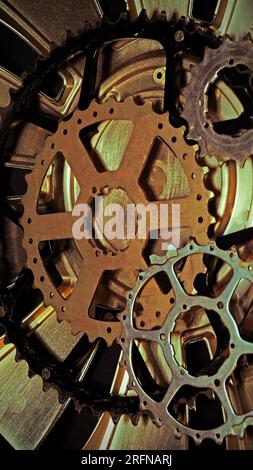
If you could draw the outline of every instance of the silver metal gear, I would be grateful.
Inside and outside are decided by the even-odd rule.
[[[210,438],[220,444],[226,436],[232,435],[242,438],[246,427],[253,424],[253,410],[241,415],[236,414],[233,408],[226,385],[227,380],[235,369],[239,357],[245,354],[253,354],[253,344],[242,339],[239,333],[237,325],[230,311],[230,300],[238,283],[244,278],[253,283],[253,264],[242,262],[235,251],[224,251],[218,248],[213,242],[205,246],[201,246],[192,241],[184,247],[174,252],[170,252],[165,256],[151,255],[151,266],[144,272],[140,272],[135,286],[128,294],[126,309],[119,315],[122,325],[122,334],[118,341],[123,351],[122,366],[127,370],[129,377],[128,388],[136,393],[140,400],[140,411],[149,414],[157,426],[167,425],[175,429],[175,436],[179,438],[183,435],[191,436],[199,445],[203,439]],[[212,375],[191,375],[185,367],[180,366],[175,357],[175,351],[171,342],[171,337],[177,318],[184,312],[196,307],[200,306],[206,310],[217,313],[221,321],[229,333],[228,352],[226,359]],[[175,264],[191,255],[211,255],[217,258],[230,267],[232,275],[223,292],[218,297],[213,298],[202,295],[190,295],[185,292],[175,272]],[[171,402],[181,387],[187,385],[199,389],[208,389],[218,397],[224,412],[224,423],[215,428],[206,430],[192,428],[178,421],[168,409]],[[136,305],[138,296],[148,281],[161,273],[166,274],[175,294],[175,302],[162,327],[151,330],[138,330],[135,325]],[[155,342],[160,346],[172,375],[171,381],[162,399],[157,401],[144,390],[137,375],[132,356],[133,345],[136,340],[141,341]]]
[[[197,141],[200,147],[200,156],[211,155],[216,157],[223,161],[230,159],[238,160],[242,162],[253,153],[253,129],[246,130],[237,136],[223,135],[217,133],[214,129],[207,111],[207,93],[209,85],[217,78],[220,71],[225,68],[233,68],[241,64],[253,72],[253,48],[252,41],[249,39],[234,41],[226,37],[218,48],[214,49],[206,47],[203,60],[199,63],[195,65],[191,65],[191,82],[183,88],[182,93],[184,104],[184,109],[181,116],[187,121],[189,126],[188,139],[193,139]]]

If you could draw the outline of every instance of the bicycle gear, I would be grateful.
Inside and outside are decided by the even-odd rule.
[[[168,221],[172,221],[171,203],[180,203],[181,215],[181,226],[188,229],[190,235],[201,241],[207,239],[207,230],[210,219],[206,208],[209,194],[204,188],[203,179],[203,171],[195,159],[196,148],[185,143],[183,136],[184,128],[174,128],[169,124],[167,113],[160,115],[153,112],[151,103],[147,102],[141,106],[136,105],[131,97],[121,104],[113,100],[101,104],[94,101],[86,111],[75,111],[73,115],[67,122],[63,121],[55,134],[49,137],[43,150],[37,157],[34,169],[27,177],[27,192],[22,198],[24,212],[21,222],[24,228],[24,236],[23,245],[27,254],[27,266],[32,270],[35,280],[35,286],[43,292],[45,304],[55,308],[59,320],[66,320],[70,322],[74,334],[80,331],[85,332],[92,343],[97,337],[103,337],[110,345],[120,334],[119,322],[99,321],[89,315],[91,303],[104,271],[118,272],[126,269],[134,274],[136,264],[145,268],[143,253],[146,240],[132,240],[118,241],[118,246],[105,240],[73,240],[81,257],[77,281],[73,289],[59,292],[52,283],[42,261],[39,245],[47,240],[51,243],[56,240],[72,240],[72,227],[74,219],[71,213],[67,212],[38,213],[38,197],[43,181],[54,158],[61,152],[79,180],[80,192],[77,201],[87,203],[97,195],[102,195],[105,201],[113,192],[113,200],[117,201],[117,193],[124,193],[124,199],[148,207],[149,202],[140,182],[141,174],[147,163],[149,153],[153,143],[157,138],[166,143],[174,156],[174,165],[181,165],[186,179],[186,190],[179,199],[173,188],[172,178],[176,175],[171,166],[172,176],[167,175],[171,180],[172,189],[169,194],[169,199],[164,198],[160,200],[152,199],[152,204],[160,210],[162,204],[168,203]],[[114,121],[130,120],[134,128],[120,166],[117,171],[109,171],[105,167],[97,169],[94,161],[84,147],[79,136],[92,125],[107,121],[113,117]],[[162,221],[158,225],[162,230]],[[192,210],[189,214],[189,203]],[[164,311],[164,304],[160,306]],[[154,285],[153,292],[157,291]]]
[[[189,84],[183,88],[182,92],[184,104],[184,108],[182,115],[189,125],[188,138],[196,140],[200,147],[200,156],[211,155],[217,157],[222,160],[234,159],[242,162],[253,153],[253,141],[252,114],[249,108],[249,116],[246,115],[245,109],[242,109],[239,117],[237,116],[227,122],[227,126],[235,128],[233,135],[229,135],[217,129],[217,122],[213,122],[208,103],[210,92],[210,88],[218,78],[223,69],[228,73],[236,69],[241,78],[248,72],[248,94],[244,97],[243,104],[247,107],[252,109],[252,73],[253,69],[252,48],[252,43],[249,39],[234,41],[226,37],[218,48],[210,48],[206,47],[203,60],[198,64],[192,65],[190,70],[191,74],[191,79]],[[236,83],[234,89],[238,88],[238,83]]]
[[[230,310],[230,300],[237,285],[243,279],[253,282],[252,264],[241,261],[235,252],[226,252],[219,249],[214,243],[204,246],[200,246],[192,241],[176,253],[162,257],[156,256],[151,257],[152,265],[145,271],[139,273],[135,287],[128,294],[127,305],[125,311],[119,315],[122,325],[122,335],[118,341],[123,351],[122,365],[127,370],[129,377],[129,389],[134,391],[139,397],[141,411],[150,414],[157,425],[169,425],[174,429],[177,436],[185,435],[190,436],[199,444],[204,438],[210,438],[219,444],[227,436],[232,435],[243,437],[245,428],[253,424],[253,410],[241,415],[235,412],[229,396],[226,383],[235,368],[240,356],[253,354],[253,345],[240,336],[238,328]],[[195,374],[189,372],[185,364],[177,356],[173,337],[178,321],[182,321],[182,316],[187,314],[194,315],[195,309],[204,309],[211,317],[213,312],[215,318],[219,320],[223,334],[227,330],[227,342],[224,350],[217,349],[209,365],[204,369]],[[205,295],[187,295],[175,273],[175,265],[183,259],[197,254],[208,256],[212,255],[230,267],[232,274],[226,286],[218,296],[212,298]],[[212,429],[195,429],[173,416],[170,406],[178,392],[184,385],[196,390],[202,389],[211,391],[220,401],[225,417],[223,423]],[[157,329],[141,331],[136,328],[135,318],[140,307],[139,295],[147,282],[160,273],[165,274],[175,293],[176,300],[162,327]],[[145,341],[159,345],[171,374],[171,378],[168,388],[162,390],[158,388],[150,394],[143,385],[143,375],[138,375],[140,370],[135,362],[134,344]],[[190,319],[184,319],[188,325]]]

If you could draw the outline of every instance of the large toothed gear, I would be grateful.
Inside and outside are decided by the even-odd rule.
[[[140,272],[134,288],[128,294],[126,310],[119,315],[122,326],[122,333],[119,343],[123,351],[122,364],[129,376],[129,389],[134,391],[140,399],[140,410],[144,413],[149,413],[157,426],[166,425],[173,428],[177,437],[184,435],[192,437],[198,445],[204,438],[210,438],[218,443],[222,442],[225,437],[230,435],[243,437],[245,429],[253,424],[253,409],[243,414],[238,414],[234,411],[227,387],[227,382],[242,355],[253,354],[253,346],[251,342],[246,341],[240,336],[237,325],[230,311],[230,300],[237,285],[243,278],[253,283],[252,264],[241,261],[235,251],[224,251],[220,249],[213,243],[202,247],[194,242],[189,242],[185,247],[162,257],[152,255],[150,267],[145,272]],[[188,312],[192,312],[196,308],[215,313],[222,325],[223,333],[225,328],[229,332],[224,356],[218,348],[210,363],[210,367],[197,374],[190,373],[184,363],[180,362],[177,355],[173,338],[176,324]],[[227,284],[219,296],[215,297],[204,295],[190,295],[186,293],[175,273],[175,264],[192,255],[214,256],[221,262],[226,263],[230,270],[230,275]],[[219,399],[223,412],[224,419],[222,424],[212,429],[195,429],[189,424],[180,420],[172,413],[170,406],[174,398],[183,386],[191,387],[195,390],[207,390]],[[166,276],[175,293],[175,302],[161,328],[140,330],[136,326],[136,317],[140,308],[140,294],[150,280],[162,273]],[[143,342],[153,343],[159,345],[171,374],[170,383],[162,392],[161,387],[155,391],[143,386],[143,372],[139,374],[140,368],[136,362],[136,354],[133,354],[135,346]],[[191,409],[195,406],[196,397],[187,402]]]
[[[252,41],[249,39],[234,41],[226,37],[218,48],[214,49],[206,47],[203,60],[197,64],[191,66],[191,76],[190,83],[182,89],[182,93],[184,105],[184,109],[182,115],[188,124],[189,128],[187,137],[198,142],[201,156],[210,155],[217,157],[223,161],[230,159],[238,160],[242,162],[253,153],[253,128],[243,129],[234,136],[230,135],[221,134],[215,131],[213,124],[208,113],[207,105],[209,85],[214,83],[218,76],[218,73],[225,68],[229,69],[234,68],[239,65],[249,69],[251,74],[253,70],[253,48]]]
[[[171,152],[174,166],[180,165],[187,185],[183,197],[177,197],[174,190],[177,186],[174,180],[170,195],[161,199],[152,198],[151,204],[157,208],[159,215],[161,206],[166,207],[168,223],[172,223],[172,204],[180,204],[180,227],[188,227],[190,235],[195,237],[200,243],[207,241],[207,230],[211,219],[206,206],[210,193],[205,189],[203,181],[204,176],[203,168],[198,165],[195,158],[197,147],[187,144],[184,139],[185,127],[175,128],[169,123],[169,117],[167,113],[161,115],[154,112],[151,103],[147,102],[141,106],[137,105],[131,97],[124,102],[119,103],[112,99],[102,104],[94,101],[86,111],[77,110],[69,120],[60,124],[56,133],[49,137],[42,152],[36,156],[36,163],[34,169],[27,177],[27,192],[22,198],[24,212],[21,222],[24,229],[23,245],[27,254],[27,266],[33,271],[35,287],[42,291],[45,304],[53,306],[57,313],[58,319],[70,322],[73,333],[83,332],[87,334],[91,342],[102,336],[109,345],[120,335],[120,323],[116,321],[100,321],[91,314],[90,307],[104,272],[109,270],[120,278],[120,273],[135,273],[136,266],[146,269],[143,251],[146,243],[146,239],[124,240],[113,242],[105,239],[79,240],[73,239],[72,229],[75,219],[70,211],[46,213],[38,211],[39,195],[49,168],[57,155],[62,154],[76,176],[80,186],[80,192],[75,203],[91,204],[94,196],[104,196],[104,201],[111,196],[114,203],[124,192],[124,201],[142,205],[148,209],[150,203],[141,182],[141,176],[147,165],[150,151],[156,138],[167,145]],[[126,119],[133,127],[118,170],[111,171],[104,167],[98,171],[95,162],[81,141],[80,136],[86,129],[103,122],[121,122]],[[42,259],[39,245],[45,241],[68,240],[72,238],[79,255],[79,267],[75,267],[77,274],[76,284],[59,291],[51,281]],[[155,282],[149,294],[149,303],[160,295],[158,286]],[[173,178],[178,173],[171,166],[171,174],[166,178]],[[163,227],[163,218],[159,217],[159,228],[168,228],[167,224]],[[147,321],[155,325],[158,320],[154,317]],[[166,311],[166,307],[161,301],[160,310]]]

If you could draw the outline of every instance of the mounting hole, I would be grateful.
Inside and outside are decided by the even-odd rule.
[[[233,65],[234,64],[234,60],[232,59],[229,60],[229,65]]]
[[[98,114],[97,111],[94,111],[93,113],[93,117],[97,117]]]
[[[202,198],[201,194],[197,194],[196,198],[198,202],[199,201],[202,199]]]
[[[204,128],[208,129],[207,128],[209,127],[209,123],[207,122],[204,123]]]
[[[200,439],[200,434],[198,432],[196,435],[197,440],[198,439]]]
[[[124,321],[125,321],[127,317],[125,316],[127,315],[123,315],[122,318]]]
[[[143,275],[139,275],[139,279],[140,281],[143,280]]]
[[[36,264],[37,262],[37,258],[33,258],[33,263]]]
[[[215,379],[214,383],[216,387],[217,385],[217,387],[220,386],[220,380],[219,379]]]
[[[51,145],[51,149],[54,149],[55,147],[55,143],[52,143]]]
[[[221,309],[225,306],[224,305],[223,302],[219,301],[217,304],[218,308]]]
[[[158,129],[163,129],[163,124],[161,123],[158,124]]]
[[[165,341],[166,337],[167,336],[163,333],[161,333],[160,336],[161,341]]]
[[[188,156],[187,152],[186,154],[185,152],[183,155],[183,160],[187,160]]]
[[[125,342],[125,338],[121,337],[120,341],[123,343]]]
[[[220,439],[220,434],[218,432],[216,435],[217,440],[218,439]]]
[[[78,124],[80,125],[82,123],[82,119],[80,118],[78,118],[77,123]]]
[[[192,180],[193,179],[196,179],[196,174],[193,172],[191,175]]]
[[[67,129],[64,129],[63,131],[63,135],[67,135],[68,132]]]
[[[143,327],[145,326],[145,321],[142,320],[140,323],[140,326]]]
[[[130,299],[134,298],[133,297],[133,294],[129,294],[128,297]]]
[[[62,312],[65,312],[65,306],[62,306],[61,309]]]
[[[161,314],[160,311],[156,311],[155,315],[158,319],[159,318]]]
[[[173,304],[175,303],[175,300],[172,296],[170,299],[170,303]]]
[[[187,309],[187,305],[185,303],[183,306],[184,311],[185,310]]]
[[[235,344],[233,343],[231,343],[230,346],[233,350],[235,348]]]
[[[185,373],[184,369],[181,369],[180,372],[181,375],[184,375]]]
[[[41,159],[41,165],[44,166],[45,162],[44,158],[42,161]]]
[[[32,221],[31,218],[28,218],[27,221],[28,224],[31,224]]]
[[[174,135],[171,140],[174,144],[177,140],[177,139]]]
[[[112,331],[111,327],[108,327],[107,329],[107,333],[109,333],[109,335]]]
[[[147,401],[144,400],[143,402],[143,406],[147,407],[145,406],[147,406]]]
[[[210,251],[214,251],[214,246],[212,245],[210,245]]]
[[[203,217],[200,216],[198,219],[198,223],[201,223],[199,224],[203,223]]]
[[[44,282],[44,278],[45,280],[44,276],[41,276],[40,279],[41,282]]]
[[[158,80],[161,80],[163,76],[162,72],[160,71],[159,71],[156,76]]]
[[[109,113],[112,114],[114,113],[114,108],[110,108]]]
[[[97,188],[96,187],[92,187],[92,193],[96,193],[97,192]]]
[[[54,297],[54,293],[52,292],[50,292],[50,298],[53,298]]]
[[[33,243],[33,239],[31,237],[29,240],[29,244],[32,244]]]
[[[191,244],[189,247],[190,250],[193,250],[194,248],[193,244],[192,246]]]

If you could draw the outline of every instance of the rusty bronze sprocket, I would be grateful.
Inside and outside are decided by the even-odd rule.
[[[105,250],[98,247],[95,240],[74,240],[82,260],[76,283],[70,296],[62,296],[52,283],[44,266],[39,249],[39,242],[46,241],[73,239],[72,228],[75,219],[70,212],[38,214],[37,203],[42,184],[49,167],[56,155],[62,154],[79,182],[80,190],[76,203],[90,203],[94,194],[99,195],[120,189],[126,193],[128,199],[136,204],[141,203],[146,207],[149,202],[141,185],[141,174],[147,162],[150,150],[155,139],[159,138],[169,146],[170,150],[182,167],[188,181],[189,193],[183,198],[178,199],[151,201],[159,209],[161,204],[168,203],[168,220],[171,220],[172,202],[180,204],[181,214],[180,227],[189,227],[189,236],[193,236],[201,243],[207,240],[207,229],[210,222],[207,206],[209,195],[203,184],[203,169],[197,163],[195,158],[197,147],[187,144],[184,139],[185,127],[175,128],[169,123],[169,117],[167,113],[161,115],[154,112],[150,101],[140,106],[131,97],[124,102],[119,103],[112,99],[102,104],[93,101],[88,109],[83,111],[77,110],[68,121],[61,122],[56,133],[49,137],[42,152],[36,156],[35,168],[27,177],[27,191],[22,200],[24,212],[21,222],[24,229],[23,245],[27,253],[27,266],[31,268],[34,275],[34,285],[43,292],[45,304],[55,308],[59,320],[66,320],[71,323],[71,327],[74,334],[80,331],[85,332],[91,342],[100,337],[104,338],[109,345],[120,335],[121,326],[119,321],[101,321],[91,316],[90,311],[91,303],[104,271],[115,272],[120,279],[121,273],[128,272],[134,274],[136,267],[145,269],[146,265],[143,255],[146,240],[130,240],[128,246],[122,251]],[[108,171],[100,166],[98,170],[92,156],[80,140],[80,131],[110,119],[127,120],[133,122],[133,131],[119,167],[116,171]],[[152,308],[152,300],[160,290],[155,282],[148,296]],[[159,308],[166,313],[167,303],[164,298]]]

